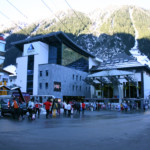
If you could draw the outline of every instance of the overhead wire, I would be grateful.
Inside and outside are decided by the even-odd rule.
[[[21,29],[23,29],[19,26],[14,22],[6,15],[1,11],[0,10],[0,14],[10,21],[15,25],[19,27]]]
[[[41,1],[48,10],[53,14],[54,14],[54,16],[58,19],[63,26],[70,32],[72,31],[61,21],[61,19],[56,15],[55,15],[52,9],[48,6],[44,0],[41,0]]]
[[[74,13],[81,22],[85,27],[87,26],[82,20],[76,12],[71,6],[68,2],[67,0],[64,0],[69,7]],[[90,32],[88,28],[89,34]]]
[[[27,19],[28,19],[28,17],[22,13],[19,9],[8,0],[6,1],[14,8],[23,16]]]

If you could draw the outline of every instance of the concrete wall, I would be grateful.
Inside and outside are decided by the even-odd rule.
[[[90,85],[88,85],[82,80],[85,79],[87,77],[88,73],[80,71],[66,67],[54,64],[45,64],[43,65],[39,65],[39,71],[42,71],[43,76],[41,78],[39,75],[39,83],[42,83],[42,89],[38,88],[38,95],[53,95],[58,98],[63,98],[63,96],[81,96],[90,97]],[[54,81],[56,82],[60,82],[61,84],[61,92],[55,91],[54,90]],[[45,84],[47,81],[49,88],[47,89],[45,88]],[[48,76],[45,75],[45,71],[48,70],[49,74]],[[73,84],[74,86],[74,91],[73,88]],[[73,80],[73,76],[74,74],[74,78]],[[81,75],[81,79],[80,81],[80,77]],[[80,91],[80,87],[81,85],[81,89]],[[77,78],[78,76],[78,80]],[[77,86],[77,90],[76,88]]]
[[[32,44],[34,48],[34,52],[33,53],[29,53],[29,55],[34,55],[34,68],[33,85],[33,95],[37,95],[38,91],[38,68],[39,64],[43,64],[48,62],[48,54],[49,46],[47,44],[40,42],[32,42],[34,43],[25,44],[24,47],[24,51],[27,51],[27,50],[31,44]],[[28,57],[27,52],[26,53],[24,52],[22,57],[17,58],[17,66],[16,71],[17,75],[16,84],[20,86],[21,86],[21,90],[24,92],[28,91],[27,90],[27,73]]]
[[[49,63],[48,62],[48,56],[49,46],[47,44],[40,42],[35,42],[33,43],[32,43],[35,48],[36,46],[37,52],[38,50],[38,55],[34,55],[34,70],[33,85],[33,95],[37,95],[38,93],[38,76],[39,64]]]
[[[145,71],[144,74],[144,99],[149,98],[150,92],[150,74],[147,74]]]
[[[24,92],[26,92],[27,84],[27,67],[28,57],[26,56],[24,57],[18,57],[16,60],[17,65],[16,70],[17,77],[16,82],[17,85],[21,87],[21,91]]]

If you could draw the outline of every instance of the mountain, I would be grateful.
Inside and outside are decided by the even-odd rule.
[[[106,9],[97,9],[88,14],[83,14],[85,13],[69,10],[66,12],[59,12],[52,18],[44,19],[40,21],[27,25],[26,23],[16,24],[10,27],[6,28],[0,26],[0,31],[6,38],[7,45],[6,46],[6,57],[4,67],[10,64],[14,64],[16,57],[21,56],[17,49],[11,46],[11,42],[39,35],[47,34],[51,32],[62,31],[66,33],[72,40],[85,50],[89,51],[101,59],[106,60],[116,56],[121,53],[125,53],[129,55],[133,55],[130,50],[134,48],[136,43],[138,43],[138,46],[136,46],[136,50],[141,54],[139,55],[145,55],[150,59],[150,50],[149,52],[150,44],[150,11],[138,7],[132,6],[124,6],[120,7],[109,7]],[[14,57],[10,59],[10,54],[14,53]]]

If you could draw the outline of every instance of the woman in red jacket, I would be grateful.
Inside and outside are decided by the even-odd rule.
[[[50,109],[51,104],[49,100],[49,99],[43,104],[45,105],[46,113],[46,118],[48,118]]]
[[[83,101],[82,103],[82,114],[84,114],[85,107],[85,103]]]

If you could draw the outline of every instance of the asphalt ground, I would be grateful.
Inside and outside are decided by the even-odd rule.
[[[57,150],[150,150],[150,111],[142,112],[144,111],[127,112],[105,111],[92,111],[94,112],[85,111],[85,115],[79,114],[75,114],[70,117],[61,115],[55,118],[49,117],[51,118],[46,119],[44,114],[41,115],[40,118],[32,121],[27,119],[27,117],[23,120],[13,120],[10,116],[4,117],[0,117],[0,150],[44,150],[48,149]]]

